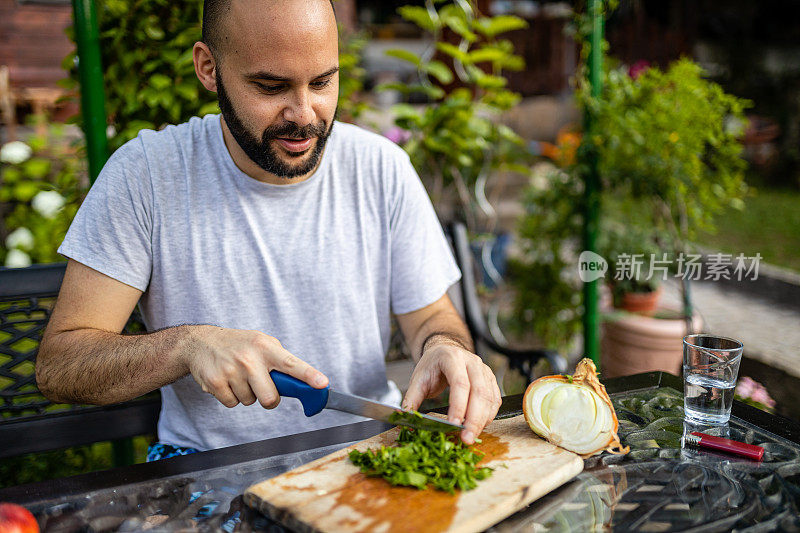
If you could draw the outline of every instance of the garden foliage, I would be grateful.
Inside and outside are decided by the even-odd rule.
[[[107,0],[97,3],[101,58],[104,72],[106,113],[113,130],[109,140],[112,151],[137,135],[139,130],[145,128],[157,129],[166,124],[182,122],[195,115],[199,116],[218,111],[215,94],[206,90],[195,76],[192,55],[192,45],[201,38],[202,0]],[[74,64],[75,57],[73,53],[64,59],[64,67],[71,70],[71,78],[64,83],[70,88],[78,88],[77,69]]]
[[[63,125],[50,125],[47,136],[34,135],[25,142],[7,143],[0,153],[0,179],[3,185],[0,191],[0,263],[9,266],[25,266],[32,263],[47,263],[61,260],[56,251],[62,240],[82,200],[88,185],[85,162],[79,146],[65,138]],[[13,146],[20,148],[19,158],[9,148]]]
[[[672,63],[667,70],[648,68],[634,78],[623,69],[613,69],[607,73],[602,96],[596,99],[589,97],[585,88],[577,93],[599,124],[598,132],[586,141],[597,151],[601,176],[606,186],[648,202],[658,229],[678,240],[693,238],[698,230],[710,228],[714,216],[727,208],[742,208],[747,188],[743,178],[747,163],[741,156],[742,149],[741,138],[746,122],[744,110],[750,102],[725,93],[719,85],[706,79],[700,66],[687,58]]]
[[[548,346],[565,349],[572,334],[579,332],[581,311],[580,282],[577,276],[577,256],[582,248],[583,184],[589,153],[598,159],[603,201],[599,243],[612,266],[618,253],[633,254],[657,251],[673,257],[685,251],[699,230],[713,229],[713,217],[726,209],[741,209],[747,190],[744,180],[746,163],[741,157],[741,136],[745,123],[743,111],[750,103],[724,92],[720,86],[706,79],[699,65],[685,58],[662,70],[652,67],[634,74],[623,68],[609,68],[605,73],[600,97],[592,97],[587,79],[579,75],[577,97],[580,108],[591,113],[597,128],[584,137],[576,159],[550,172],[526,191],[527,212],[520,224],[521,259],[511,265],[514,282],[518,288],[516,307],[523,326],[537,332]]]
[[[437,6],[430,1],[424,6],[404,6],[397,11],[405,19],[415,24],[430,35],[433,45],[429,52],[420,56],[403,49],[388,50],[389,55],[413,64],[418,69],[420,81],[413,83],[394,82],[379,86],[379,90],[396,90],[404,94],[421,93],[427,96],[430,104],[420,107],[400,103],[394,107],[396,125],[411,133],[403,145],[437,206],[449,203],[455,198],[469,227],[476,231],[480,210],[490,219],[494,214],[484,195],[485,180],[503,170],[515,170],[528,173],[529,155],[520,137],[498,120],[501,113],[513,108],[520,101],[520,95],[506,88],[507,82],[502,71],[523,69],[523,59],[514,53],[513,43],[499,37],[502,33],[527,27],[525,20],[512,16],[482,17],[470,2],[460,1]]]

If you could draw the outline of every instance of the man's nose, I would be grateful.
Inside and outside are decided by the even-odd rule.
[[[315,113],[312,106],[309,91],[302,89],[292,92],[291,96],[284,110],[284,120],[294,123],[300,126],[304,126],[315,122]]]

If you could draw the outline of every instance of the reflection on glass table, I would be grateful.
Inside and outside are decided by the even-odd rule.
[[[86,493],[77,498],[73,497],[40,502],[36,505],[28,507],[39,520],[43,531],[137,531],[153,529],[157,531],[221,531],[232,532],[267,531],[277,533],[286,531],[271,520],[246,506],[241,493],[250,485],[292,469],[353,443],[345,443],[306,451],[270,457],[229,466],[223,466],[185,475]]]
[[[630,445],[632,451],[626,456],[604,455],[587,459],[583,473],[568,484],[494,527],[493,531],[685,531],[695,529],[705,531],[800,531],[800,446],[765,431],[735,416],[724,426],[704,426],[685,423],[683,417],[683,395],[675,389],[662,387],[643,391],[611,395],[620,421],[620,434],[624,445]],[[681,446],[683,434],[698,431],[765,447],[764,459],[759,462],[706,450]]]
[[[490,531],[731,531],[800,531],[800,425],[735,402],[729,425],[715,428],[683,425],[682,379],[663,373],[648,373],[605,381],[619,415],[621,440],[633,450],[625,456],[605,454],[585,460],[585,471],[564,486],[494,526]],[[387,429],[378,422],[364,422],[315,432],[262,441],[150,463],[30,485],[0,489],[0,500],[21,503],[34,512],[44,530],[62,531],[264,531],[279,533],[286,530],[244,504],[241,495],[249,485],[279,474]],[[765,447],[764,461],[758,462],[697,448],[681,448],[681,435],[696,430]],[[522,396],[504,397],[501,417],[520,415]]]

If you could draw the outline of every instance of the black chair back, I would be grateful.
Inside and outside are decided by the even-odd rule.
[[[108,440],[122,439],[138,435],[155,433],[161,398],[157,393],[126,403],[105,407],[53,403],[41,394],[36,384],[35,373],[36,352],[66,271],[66,263],[55,263],[12,269],[0,267],[0,443],[0,458]],[[142,332],[145,328],[137,310],[131,317],[125,329],[127,333]]]
[[[533,367],[540,359],[544,358],[548,360],[554,373],[563,373],[567,371],[567,360],[556,352],[551,350],[537,349],[517,349],[509,347],[495,339],[487,324],[478,294],[477,283],[475,277],[475,267],[467,229],[462,222],[451,222],[447,227],[455,257],[462,274],[460,288],[464,317],[466,323],[479,351],[486,349],[496,352],[508,358],[510,367],[519,371],[530,380],[533,376]]]

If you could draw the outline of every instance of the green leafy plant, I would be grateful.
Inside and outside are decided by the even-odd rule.
[[[635,77],[620,67],[607,72],[601,97],[593,99],[584,83],[577,95],[602,127],[602,134],[596,134],[586,141],[596,150],[605,187],[624,192],[632,198],[639,200],[650,215],[656,230],[672,240],[671,248],[680,252],[686,241],[694,237],[698,230],[711,228],[714,216],[727,208],[742,209],[747,187],[743,179],[747,162],[741,157],[742,145],[740,139],[746,123],[743,110],[751,104],[747,101],[725,93],[720,86],[706,79],[700,66],[688,59],[680,59],[663,71],[657,68],[647,68]]]
[[[201,116],[218,111],[215,94],[205,90],[196,78],[192,57],[192,45],[201,37],[202,0],[190,0],[168,1],[108,0],[97,4],[101,55],[105,85],[106,112],[114,131],[109,140],[112,151],[134,137],[144,128],[157,129],[166,124],[183,122],[192,116]],[[64,84],[69,88],[78,88],[78,79],[74,53],[65,58],[64,67],[71,70],[71,78]]]
[[[354,450],[350,452],[349,459],[368,476],[380,476],[392,485],[402,485],[425,489],[430,485],[436,489],[452,493],[456,490],[471,490],[477,486],[477,482],[491,476],[492,469],[488,467],[477,467],[478,462],[483,458],[483,454],[464,444],[456,437],[450,437],[440,432],[410,429],[401,426],[397,441],[397,446],[382,446],[378,449],[371,449],[361,452]]]
[[[581,285],[574,259],[579,251],[582,219],[580,210],[584,184],[571,172],[544,163],[536,165],[531,186],[525,191],[523,201],[526,212],[520,219],[517,230],[519,251],[508,263],[509,282],[515,289],[515,328],[522,331],[532,331],[546,346],[567,350],[571,349],[570,340],[580,331],[582,311],[581,302]]]
[[[363,96],[366,71],[362,64],[363,51],[368,41],[366,34],[362,32],[349,32],[339,25],[339,94],[338,109],[340,118],[346,122],[355,122],[371,107]]]
[[[113,467],[113,451],[111,442],[100,442],[93,444],[0,459],[0,488],[64,477],[100,470],[104,470]],[[134,463],[145,463],[148,446],[155,441],[155,435],[133,437]]]
[[[23,158],[0,158],[0,179],[3,185],[0,191],[0,260],[8,266],[25,266],[31,263],[47,263],[61,260],[56,251],[62,240],[88,188],[88,179],[80,145],[75,144],[66,138],[64,127],[59,125],[51,125],[46,136],[35,135],[15,146],[28,146],[27,156]]]
[[[621,308],[621,301],[625,293],[647,293],[657,291],[662,282],[664,273],[654,273],[658,265],[653,262],[664,259],[664,254],[655,239],[651,228],[638,226],[632,223],[625,224],[606,217],[601,226],[602,231],[598,238],[598,253],[608,261],[608,274],[606,278],[613,297],[614,307]],[[673,254],[666,254],[669,260],[674,259]]]
[[[440,6],[429,0],[422,6],[403,6],[398,11],[400,15],[431,35],[434,46],[421,56],[406,50],[388,50],[387,54],[414,65],[419,72],[420,83],[390,83],[380,86],[378,90],[396,90],[402,94],[423,93],[431,103],[420,108],[401,103],[394,107],[396,125],[410,132],[410,137],[403,145],[440,211],[453,204],[463,208],[463,217],[470,228],[477,229],[479,215],[493,221],[495,214],[484,192],[489,176],[501,170],[514,170],[527,173],[528,153],[520,137],[497,120],[500,114],[514,107],[520,99],[519,95],[507,89],[503,71],[523,69],[523,58],[514,54],[513,43],[498,37],[505,32],[527,27],[527,23],[518,17],[508,16],[485,17],[480,14],[471,2],[460,0]],[[459,40],[456,45],[449,41],[452,34]]]
[[[599,160],[603,206],[599,241],[613,267],[618,253],[668,254],[672,257],[688,250],[699,229],[713,229],[713,217],[724,210],[742,208],[747,188],[744,182],[745,161],[740,157],[744,110],[748,102],[728,94],[704,76],[700,66],[685,58],[665,69],[647,68],[635,77],[619,66],[606,71],[600,98],[591,98],[588,81],[579,77],[577,95],[580,107],[589,111],[600,128],[583,140],[577,160],[546,172],[526,196],[527,211],[520,224],[522,257],[512,265],[513,281],[518,288],[516,307],[524,326],[534,328],[548,346],[566,348],[571,334],[577,332],[581,310],[576,258],[582,247],[583,182],[588,154],[593,153]],[[643,279],[616,286],[620,291],[641,288]],[[544,290],[544,296],[530,293],[532,283]]]

